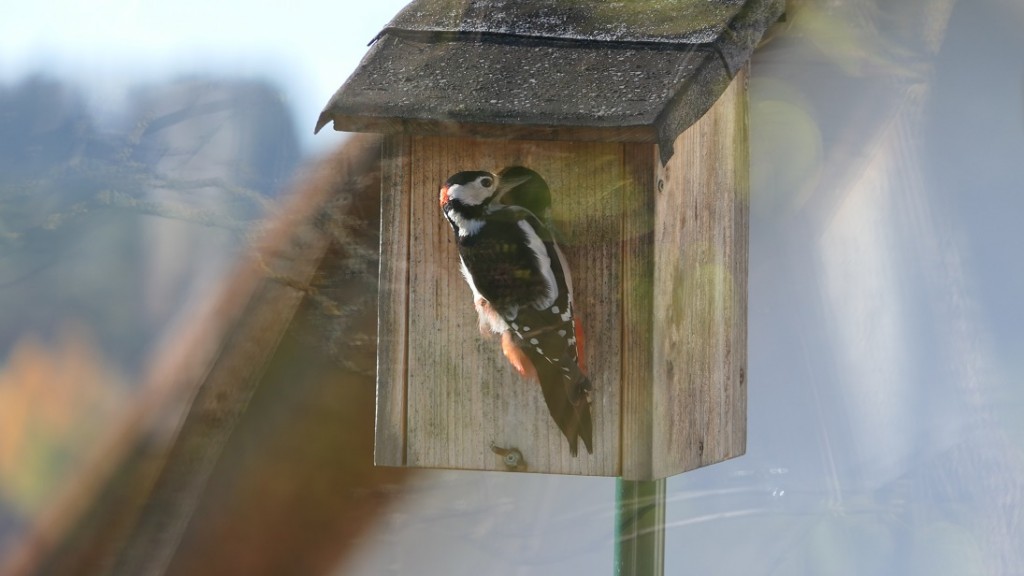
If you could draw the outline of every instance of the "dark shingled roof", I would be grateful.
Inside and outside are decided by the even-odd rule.
[[[357,70],[333,96],[317,121],[316,132],[333,120],[335,130],[360,132],[450,134],[485,137],[659,142],[663,161],[671,156],[674,138],[703,115],[720,95],[738,69],[744,65],[767,27],[781,16],[785,0],[415,0],[379,33]]]

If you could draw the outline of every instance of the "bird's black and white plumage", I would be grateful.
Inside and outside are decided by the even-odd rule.
[[[524,376],[537,378],[551,415],[567,439],[571,454],[577,455],[579,438],[592,454],[592,424],[589,395],[591,383],[580,367],[580,333],[573,314],[572,283],[568,266],[550,228],[550,190],[538,173],[524,167],[509,167],[497,174],[480,171],[460,172],[450,177],[440,190],[440,206],[455,235],[463,274],[472,291],[482,330],[502,334],[503,349],[513,366]]]

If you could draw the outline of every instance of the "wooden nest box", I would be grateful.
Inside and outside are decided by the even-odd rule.
[[[748,57],[768,26],[781,17],[782,0],[643,0],[613,3],[596,0],[417,0],[404,9],[376,38],[369,53],[321,114],[316,130],[333,121],[335,130],[384,133],[375,461],[378,465],[615,476],[639,480],[658,479],[743,454],[746,440],[746,340],[748,227],[748,156],[745,71]],[[572,456],[535,383],[523,379],[504,361],[497,338],[480,335],[471,292],[461,274],[454,236],[438,207],[438,188],[453,173],[470,170],[497,171],[518,164],[542,175],[551,188],[554,221],[573,275],[577,313],[586,332],[585,369],[592,382],[593,452]]]

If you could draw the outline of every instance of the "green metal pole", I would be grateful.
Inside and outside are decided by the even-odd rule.
[[[616,517],[615,572],[616,576],[662,576],[664,572],[664,551],[666,492],[666,479],[651,481],[632,481],[619,478],[616,485]]]

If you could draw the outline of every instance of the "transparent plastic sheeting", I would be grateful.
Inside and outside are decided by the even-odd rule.
[[[1024,12],[1011,0],[951,3],[804,2],[754,55],[750,82],[751,200],[749,327],[749,436],[746,456],[669,479],[665,574],[1016,574],[1024,570],[1024,387],[1024,336],[1024,268],[1016,258],[1024,239],[1018,216],[1024,213],[1024,98],[1019,55],[1024,53]],[[339,569],[338,574],[422,573],[433,574],[525,574],[608,573],[612,561],[615,501],[613,480],[438,472],[425,474],[357,559]]]

